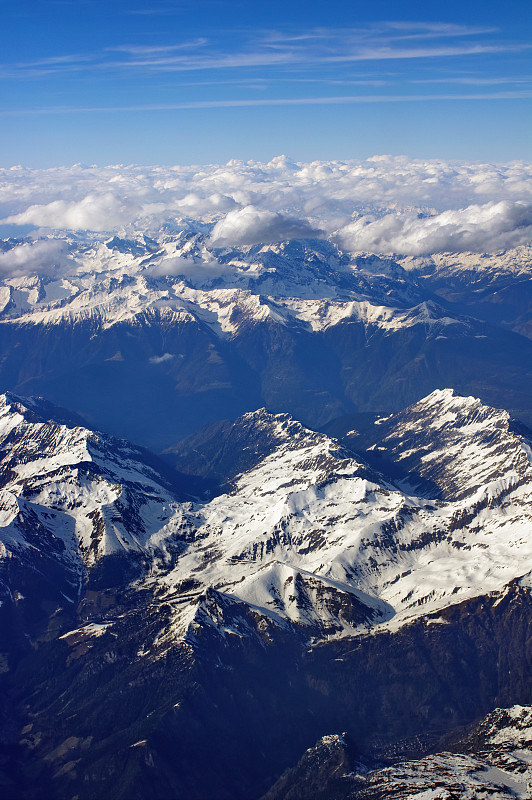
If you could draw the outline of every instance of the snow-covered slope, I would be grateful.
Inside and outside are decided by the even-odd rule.
[[[204,321],[219,335],[232,336],[247,320],[262,321],[268,317],[281,324],[296,324],[300,321],[318,330],[352,317],[374,325],[400,326],[404,315],[407,324],[415,324],[416,313],[397,315],[392,324],[394,309],[415,308],[424,302],[425,295],[402,268],[389,259],[359,256],[351,259],[330,243],[317,240],[308,242],[297,241],[229,250],[214,249],[204,235],[183,233],[163,237],[156,251],[149,254],[143,251],[142,242],[116,239],[83,243],[68,238],[73,261],[56,276],[9,277],[4,280],[0,297],[0,315],[3,321],[49,324],[74,323],[90,319],[105,327],[161,309],[176,314],[184,320],[192,318]],[[427,321],[427,310],[423,307],[417,313],[420,321]]]
[[[521,482],[530,480],[530,466],[532,459],[530,432],[510,419],[508,411],[487,407],[474,397],[462,398],[448,389],[436,391],[404,411],[377,421],[370,435],[374,440],[369,450],[383,460],[391,461],[413,480],[414,475],[428,482],[428,491],[448,499],[463,499],[476,493],[480,487],[490,487],[496,494],[503,489],[501,480],[509,480],[514,488]]]
[[[529,441],[509,430],[508,415],[446,390],[437,392],[400,414],[377,425],[397,461],[404,456],[435,490],[435,497],[417,497],[373,470],[326,435],[310,431],[286,415],[272,415],[263,409],[246,415],[233,426],[247,432],[240,440],[230,431],[228,441],[253,454],[244,470],[232,479],[230,490],[208,501],[180,502],[164,477],[146,462],[144,453],[122,441],[44,420],[30,404],[7,395],[2,406],[2,538],[5,556],[30,547],[56,548],[59,558],[87,568],[113,553],[141,555],[149,569],[143,585],[172,611],[172,621],[160,634],[168,645],[181,637],[194,637],[198,627],[209,625],[223,633],[235,629],[226,619],[244,606],[268,624],[319,638],[357,633],[383,624],[395,628],[412,619],[474,596],[503,591],[507,583],[532,571],[532,546],[529,535],[532,518],[532,470]]]
[[[333,325],[346,318],[359,318],[370,324],[389,327],[394,312],[415,308],[435,296],[426,288],[437,280],[449,290],[437,292],[444,298],[452,299],[451,287],[458,281],[471,283],[472,277],[482,286],[509,278],[522,281],[530,278],[530,248],[523,247],[491,256],[441,254],[423,258],[394,260],[388,257],[344,252],[326,240],[295,240],[281,243],[216,249],[205,234],[181,231],[174,234],[159,233],[157,241],[143,237],[136,239],[107,238],[97,234],[62,234],[58,240],[68,251],[70,257],[58,267],[33,274],[7,276],[0,282],[0,318],[4,321],[23,320],[34,324],[81,320],[92,317],[106,326],[135,317],[144,310],[163,307],[182,313],[201,314],[201,308],[216,315],[221,331],[232,334],[236,329],[238,312],[261,320],[266,299],[281,300],[289,317],[302,320],[316,329]],[[5,257],[21,248],[32,249],[30,244],[11,240],[4,243]],[[398,314],[392,326],[400,326],[403,318]],[[251,296],[255,299],[255,306],[249,306]]]
[[[0,396],[0,448],[1,504],[0,531],[3,558],[8,558],[32,549],[53,554],[81,576],[84,568],[111,554],[129,554],[142,555],[156,547],[160,538],[172,538],[180,519],[177,492],[152,464],[150,454],[122,440],[91,432],[86,427],[58,422],[48,416],[49,408],[37,400],[25,400],[9,394]]]
[[[532,518],[532,471],[529,442],[508,430],[508,414],[484,407],[475,398],[461,398],[446,390],[435,393],[396,417],[396,457],[412,457],[412,442],[418,441],[417,457],[436,487],[436,500],[410,496],[369,469],[327,437],[306,430],[285,416],[272,416],[263,411],[242,418],[243,426],[254,416],[253,437],[259,437],[261,426],[270,441],[273,437],[279,444],[259,463],[236,478],[231,491],[192,511],[188,519],[196,528],[195,541],[171,572],[156,578],[169,592],[188,575],[270,615],[306,625],[294,588],[299,580],[306,607],[319,616],[318,600],[305,584],[321,585],[321,591],[353,593],[370,608],[376,609],[365,622],[395,625],[474,595],[501,590],[506,583],[532,569],[532,548],[528,534]],[[351,627],[347,620],[337,620],[327,632],[345,633]],[[437,478],[449,499],[441,501]],[[393,418],[382,425],[393,429]]]
[[[479,281],[492,280],[497,276],[512,275],[516,278],[530,277],[532,270],[532,245],[522,245],[518,247],[495,253],[474,253],[470,252],[452,253],[435,253],[430,256],[404,257],[397,259],[403,268],[416,274],[426,274],[430,271],[435,271],[441,275],[445,274],[449,277],[463,278],[467,274],[470,280],[475,278]]]

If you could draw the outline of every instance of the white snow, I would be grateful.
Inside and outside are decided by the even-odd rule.
[[[418,617],[435,613],[454,602],[489,593],[503,593],[510,580],[532,573],[532,468],[521,438],[509,431],[507,413],[488,409],[473,398],[459,398],[448,390],[433,393],[412,408],[404,436],[433,430],[429,464],[436,460],[448,480],[460,480],[458,496],[443,503],[413,496],[369,477],[365,466],[338,449],[336,441],[310,431],[284,415],[272,416],[263,410],[246,416],[247,420],[274,433],[278,444],[273,452],[235,480],[233,490],[208,502],[179,503],[158,482],[157,474],[140,462],[133,447],[81,428],[28,420],[9,396],[0,405],[0,441],[10,434],[13,471],[0,496],[0,528],[4,557],[13,557],[21,548],[35,546],[26,540],[24,521],[36,519],[44,532],[64,542],[65,550],[56,557],[78,569],[111,552],[145,552],[153,564],[145,580],[174,610],[174,623],[160,636],[185,636],[196,624],[219,624],[226,633],[239,634],[203,595],[211,586],[229,603],[243,603],[274,624],[307,627],[313,636],[351,635],[379,625],[394,629]],[[178,588],[192,577],[198,583],[187,595]],[[170,568],[172,553],[186,530],[177,561]],[[131,509],[133,523],[124,517],[122,505]],[[443,624],[437,616],[429,624]]]

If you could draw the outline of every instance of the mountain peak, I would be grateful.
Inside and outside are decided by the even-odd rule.
[[[527,436],[515,433],[508,412],[485,405],[480,399],[470,396],[463,397],[451,389],[435,390],[431,394],[400,412],[377,421],[372,434],[371,451],[379,457],[383,469],[385,463],[394,462],[402,475],[414,482],[420,478],[428,484],[428,491],[447,499],[459,499],[475,494],[480,488],[499,481],[503,474],[515,484],[531,478],[530,443]],[[377,466],[375,458],[370,459],[372,465]]]

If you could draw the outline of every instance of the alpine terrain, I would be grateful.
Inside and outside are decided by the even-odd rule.
[[[61,257],[49,270],[5,273],[0,286],[0,790],[5,800],[356,800],[464,800],[532,797],[532,417],[531,249],[526,244],[490,255],[381,256],[349,250],[324,237],[232,246],[215,242],[207,225],[190,224],[119,235],[65,231],[43,234],[42,242],[59,242]],[[2,240],[2,260],[35,243],[13,238]]]
[[[477,259],[472,254],[460,271],[448,258],[432,263],[347,252],[328,240],[294,240],[283,243],[216,248],[208,234],[192,230],[164,230],[130,238],[67,232],[42,240],[41,245],[60,243],[59,265],[40,274],[13,274],[0,281],[0,381],[3,388],[27,396],[40,396],[82,415],[92,427],[127,438],[160,453],[207,422],[231,418],[264,406],[275,413],[288,413],[312,428],[319,428],[347,413],[398,411],[438,388],[452,387],[461,394],[476,396],[532,425],[532,342],[529,329],[530,304],[526,300],[532,280],[529,246],[521,246],[491,261],[487,270],[475,269]],[[4,240],[2,259],[15,262],[38,245],[14,239]],[[520,284],[513,296],[501,287]]]

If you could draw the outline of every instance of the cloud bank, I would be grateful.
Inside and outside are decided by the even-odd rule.
[[[127,224],[138,211],[138,205],[123,201],[114,194],[108,192],[100,194],[88,194],[79,201],[55,200],[47,204],[29,206],[25,211],[7,218],[4,223],[25,225],[30,224],[38,227],[61,228],[76,230],[105,231]]]
[[[77,166],[36,171],[20,167],[0,170],[0,222],[55,229],[154,234],[164,226],[200,225],[201,230],[211,230],[211,245],[223,247],[321,235],[333,235],[346,247],[375,252],[417,254],[435,251],[485,250],[506,248],[528,237],[532,196],[532,165],[524,162],[474,164],[375,155],[367,160],[295,162],[281,155],[266,163],[231,161],[223,165],[152,167],[115,165],[101,168]],[[168,264],[169,275],[180,266]]]
[[[65,266],[69,260],[66,242],[55,240],[39,240],[35,242],[23,243],[4,252],[0,253],[0,274],[18,276],[50,271],[57,267]]]
[[[378,219],[363,216],[340,231],[337,237],[339,243],[344,249],[417,256],[438,252],[487,252],[514,247],[532,242],[532,204],[502,202],[472,205],[460,210],[450,210],[427,217],[421,217],[415,213],[399,214],[387,214]]]

